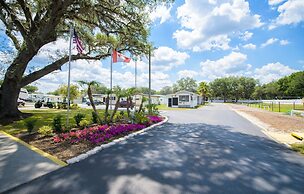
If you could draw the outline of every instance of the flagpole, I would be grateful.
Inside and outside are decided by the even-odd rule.
[[[137,57],[135,57],[135,91],[137,88]],[[136,112],[136,99],[137,95],[136,94],[136,90],[135,92],[135,99],[134,112]]]
[[[110,110],[112,110],[112,72],[113,58],[113,49],[111,52],[111,56],[110,71],[110,88],[111,92],[110,97],[109,103],[110,101]]]
[[[70,29],[70,34],[69,51],[69,55],[68,72],[68,86],[67,91],[68,89],[67,93],[68,91],[67,100],[67,114],[66,127],[68,130],[69,126],[69,120],[70,104],[70,79],[71,63],[71,49],[72,45],[73,31],[73,27],[71,24]]]

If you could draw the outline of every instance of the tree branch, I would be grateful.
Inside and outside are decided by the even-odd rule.
[[[28,25],[32,27],[33,23],[33,19],[32,18],[31,13],[24,0],[18,0],[19,3],[23,11],[27,21],[30,25]]]
[[[25,41],[27,42],[27,34],[26,30],[19,20],[18,20],[16,15],[12,12],[11,8],[2,0],[0,0],[0,3],[2,6],[6,11],[11,18],[12,20],[12,22],[14,22],[16,26],[22,35]]]
[[[66,56],[62,58],[57,60],[41,69],[34,72],[22,78],[19,87],[23,87],[35,81],[52,72],[56,70],[60,69],[61,66],[68,62],[69,58],[70,57]],[[94,56],[80,55],[72,55],[72,60],[84,59],[91,60],[98,60],[102,59],[111,55],[112,54],[108,53],[106,54],[100,55],[93,57]]]

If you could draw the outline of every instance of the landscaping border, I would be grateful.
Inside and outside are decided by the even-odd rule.
[[[128,139],[135,136],[143,133],[155,127],[163,124],[167,122],[168,121],[168,117],[164,116],[162,116],[166,118],[162,121],[158,123],[152,125],[141,130],[135,132],[123,137],[116,139],[109,143],[105,144],[103,144],[94,148],[93,149],[88,151],[73,158],[66,160],[67,163],[70,164],[76,163],[88,157],[97,153],[102,150],[110,147]]]
[[[56,157],[47,153],[36,147],[27,143],[20,139],[5,132],[1,130],[0,131],[0,132],[13,140],[21,144],[31,150],[42,156],[47,158],[57,164],[61,166],[62,167],[69,165],[66,162],[62,161]]]

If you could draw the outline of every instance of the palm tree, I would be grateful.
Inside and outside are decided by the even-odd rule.
[[[127,113],[129,119],[130,117],[130,108],[131,108],[133,103],[132,100],[132,96],[136,94],[136,88],[132,87],[133,88],[130,88],[126,90],[127,104]]]
[[[141,103],[139,107],[138,113],[141,113],[139,112],[143,111],[143,106],[144,102],[147,102],[148,100],[148,98],[147,98],[142,95],[142,98]]]
[[[110,122],[113,122],[113,119],[117,111],[120,104],[120,101],[121,97],[125,96],[126,94],[125,90],[118,86],[115,86],[113,89],[113,93],[115,94],[116,98],[115,108],[114,109],[112,113],[110,118]]]
[[[106,105],[104,117],[104,120],[107,124],[109,120],[109,118],[108,120],[109,112],[108,112],[110,100],[110,94],[113,92],[109,89],[106,90],[106,95],[107,95],[105,99],[105,105]]]
[[[205,104],[206,97],[209,95],[209,86],[205,81],[204,83],[203,81],[199,83],[199,86],[197,91],[199,95],[201,95],[203,98],[203,104]]]
[[[97,86],[101,83],[94,81],[89,81],[91,82],[80,80],[76,82],[78,82],[81,86],[86,86],[88,87],[87,92],[88,97],[91,105],[93,109],[93,110],[97,116],[99,122],[101,122],[101,120],[96,109],[96,107],[94,103],[92,93],[92,88],[90,87],[95,86]]]

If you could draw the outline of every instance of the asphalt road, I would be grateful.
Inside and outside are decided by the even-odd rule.
[[[169,123],[158,127],[144,134],[100,152],[80,162],[58,170],[13,189],[9,193],[79,193],[83,194],[92,193],[151,193],[155,194],[166,193],[247,193],[278,193],[299,194],[304,192],[304,157],[293,152],[269,139],[261,132],[259,128],[244,119],[224,105],[216,104],[196,110],[182,111],[169,111],[165,112],[169,117]]]

